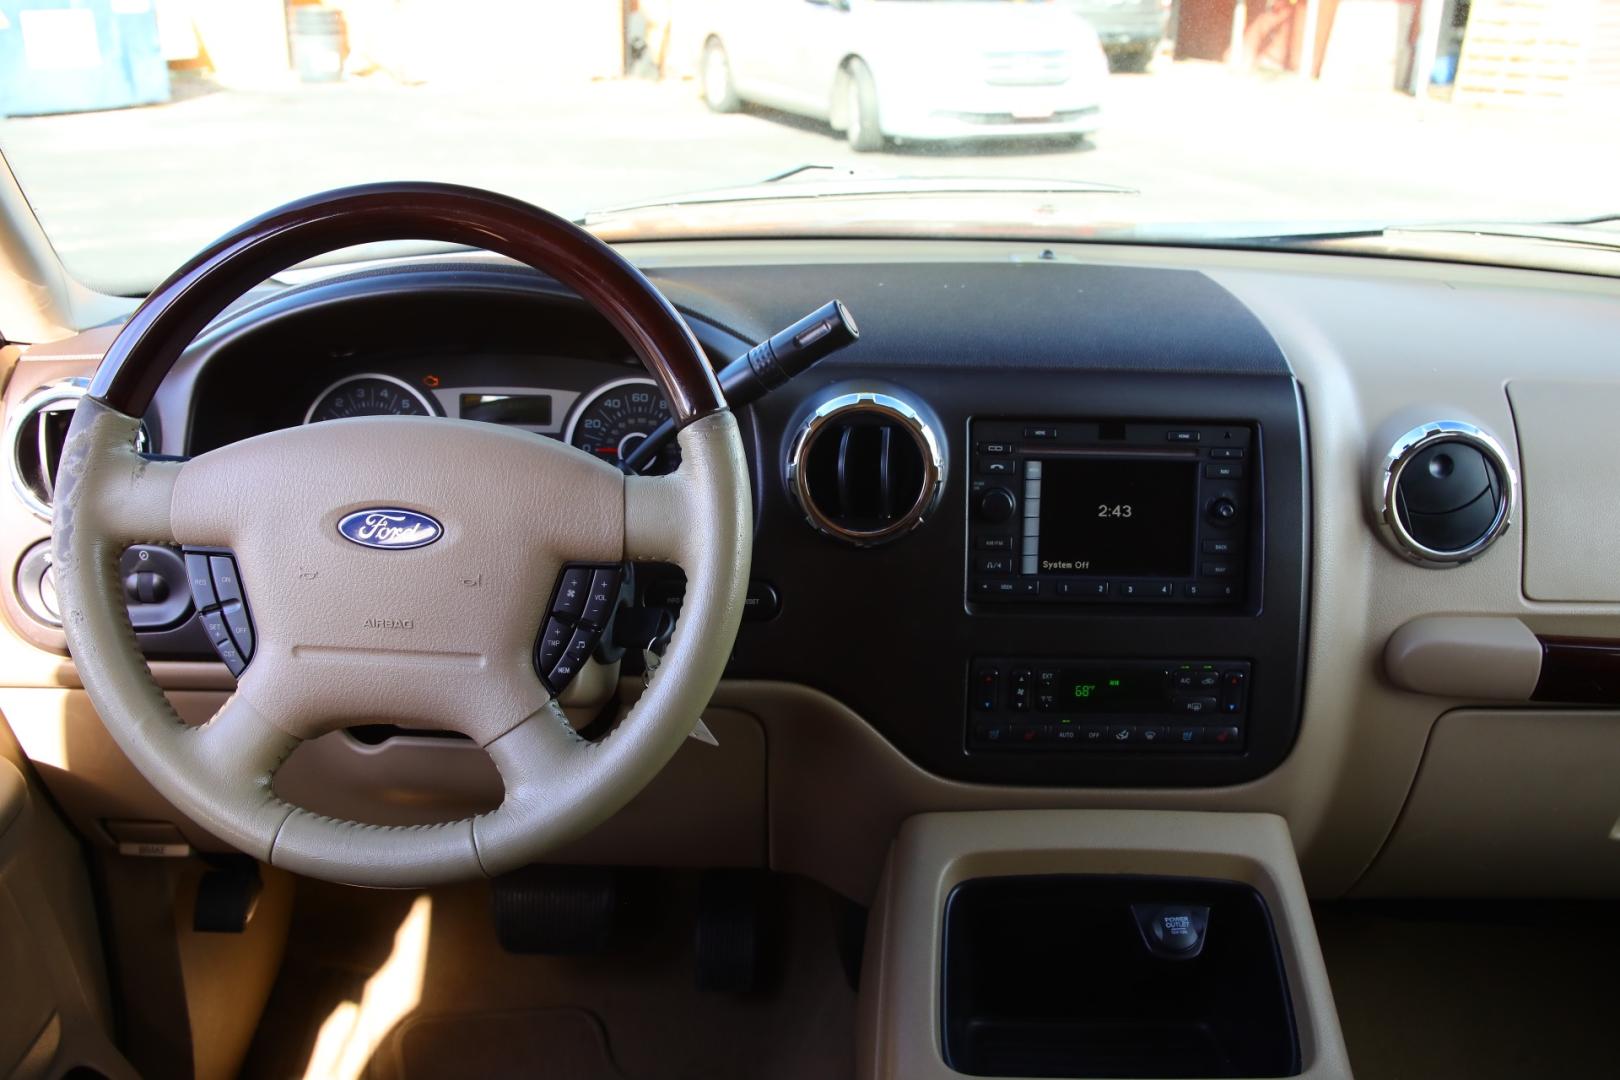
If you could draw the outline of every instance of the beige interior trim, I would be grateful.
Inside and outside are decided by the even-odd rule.
[[[1620,601],[1620,547],[1611,541],[1620,531],[1620,501],[1613,497],[1620,488],[1620,430],[1614,419],[1620,412],[1620,382],[1611,377],[1600,380],[1514,379],[1506,385],[1519,433],[1526,515],[1523,592],[1532,599],[1554,601]]]
[[[1612,897],[1620,894],[1620,846],[1614,833],[1620,812],[1620,713],[1579,710],[1505,710],[1463,709],[1448,712],[1436,723],[1419,773],[1399,824],[1357,890],[1356,895],[1556,897]]]
[[[1518,618],[1429,616],[1407,622],[1390,637],[1385,649],[1385,667],[1391,679],[1400,687],[1416,692],[1460,699],[1520,701],[1529,700],[1539,680],[1543,656],[1540,640]]]
[[[47,800],[30,794],[21,798],[21,809],[0,834],[0,973],[0,1075],[57,1076],[76,1065],[92,1066],[114,1080],[135,1076],[111,1040],[112,1016],[100,933],[80,842],[61,822]],[[16,779],[30,785],[38,782],[10,728],[0,720],[0,782],[6,802],[17,808]]]
[[[895,841],[869,926],[857,1028],[857,1075],[866,1080],[946,1080],[960,1076],[943,1063],[940,994],[944,903],[952,888],[968,878],[1039,874],[1136,874],[1204,877],[1245,882],[1261,893],[1271,910],[1285,966],[1301,1044],[1304,1077],[1322,1080],[1352,1075],[1328,979],[1286,823],[1277,816],[1116,811],[1008,812],[922,815],[907,821]]]

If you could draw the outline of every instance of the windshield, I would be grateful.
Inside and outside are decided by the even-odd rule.
[[[573,218],[610,223],[628,208],[660,206],[657,216],[630,218],[657,234],[833,235],[857,222],[869,232],[1206,240],[1457,222],[1545,223],[1602,217],[1620,211],[1620,37],[1602,28],[1604,5],[1561,0],[1528,7],[1504,0],[816,0],[333,0],[329,2],[149,0],[14,0],[0,8],[0,148],[68,270],[94,287],[133,295],[149,288],[215,235],[282,202],[332,187],[377,180],[439,179],[501,190]]]

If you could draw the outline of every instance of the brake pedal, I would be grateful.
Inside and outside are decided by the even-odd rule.
[[[612,867],[571,866],[530,866],[494,879],[492,883],[492,907],[497,937],[503,949],[516,954],[577,955],[605,952],[611,944],[626,908],[626,894],[622,876]]]

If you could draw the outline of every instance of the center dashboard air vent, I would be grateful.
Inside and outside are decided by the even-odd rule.
[[[89,379],[78,377],[46,384],[30,393],[16,409],[7,425],[6,442],[9,449],[9,472],[13,489],[24,504],[38,516],[48,520],[51,516],[57,476],[68,430],[78,403],[88,390]],[[144,425],[137,434],[137,448],[144,451],[147,441]]]
[[[820,405],[802,424],[793,438],[787,461],[787,488],[812,526],[830,536],[862,547],[891,542],[921,525],[938,502],[945,470],[940,442],[917,408],[892,394],[864,391],[839,395]]]

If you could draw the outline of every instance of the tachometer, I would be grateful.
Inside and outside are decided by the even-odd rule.
[[[333,384],[320,393],[310,406],[304,419],[304,423],[363,416],[392,415],[411,415],[430,416],[437,414],[427,398],[407,383],[392,376],[374,373],[367,373],[347,377]]]
[[[671,415],[668,405],[659,387],[651,379],[631,378],[606,384],[582,398],[569,421],[565,435],[568,443],[616,464]],[[671,440],[645,471],[651,473],[667,473],[676,468],[680,459],[678,446]]]

